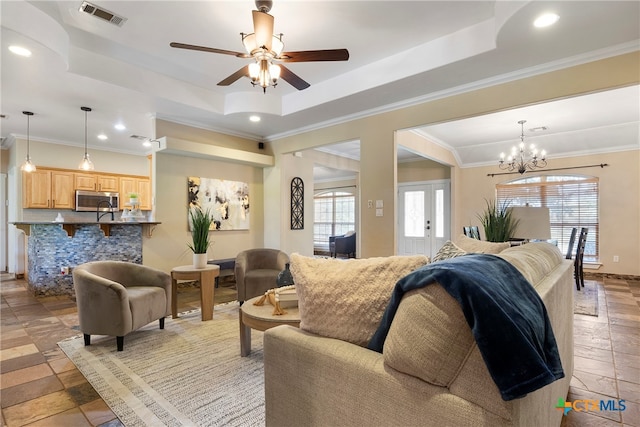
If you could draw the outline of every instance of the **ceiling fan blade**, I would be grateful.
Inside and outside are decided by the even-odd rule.
[[[276,59],[286,62],[305,62],[328,61],[345,61],[349,59],[349,53],[347,49],[332,49],[328,50],[316,50],[304,51],[284,52]]]
[[[257,46],[260,47],[265,46],[267,50],[271,50],[272,46],[273,31],[274,25],[274,17],[266,13],[255,10],[252,11],[256,41]]]
[[[208,47],[194,45],[172,42],[170,44],[171,47],[176,48],[192,50],[201,51],[212,53],[216,53],[230,55],[243,58],[250,58],[250,56],[245,53],[220,49]]]
[[[218,83],[217,85],[222,86],[228,86],[235,82],[239,79],[244,76],[249,76],[249,72],[248,65],[243,67],[223,80]]]
[[[284,80],[290,84],[294,87],[299,90],[303,90],[309,87],[311,85],[305,81],[286,67],[280,64],[279,66],[281,71],[280,72],[280,78]]]

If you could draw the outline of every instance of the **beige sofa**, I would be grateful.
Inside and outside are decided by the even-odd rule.
[[[383,353],[378,353],[359,345],[288,326],[282,326],[265,331],[264,346],[266,417],[266,426],[537,426],[560,426],[563,412],[555,408],[559,398],[566,398],[573,369],[573,317],[572,266],[554,246],[544,243],[533,243],[504,250],[498,254],[517,268],[533,286],[543,301],[552,325],[565,377],[519,399],[504,401],[485,364],[458,303],[438,283],[407,293],[402,300],[386,340]],[[304,324],[304,314],[301,306],[301,315]]]

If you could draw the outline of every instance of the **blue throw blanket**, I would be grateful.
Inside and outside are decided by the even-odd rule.
[[[516,399],[564,377],[563,371],[555,339],[545,306],[533,287],[514,266],[497,256],[485,254],[471,254],[429,264],[409,274],[397,282],[379,327],[369,343],[367,348],[381,352],[392,321],[404,293],[437,282],[454,298],[459,302],[485,362],[504,400]]]

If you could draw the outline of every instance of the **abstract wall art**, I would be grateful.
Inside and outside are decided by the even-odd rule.
[[[188,177],[188,208],[199,207],[204,211],[209,211],[213,219],[212,230],[248,230],[250,225],[249,194],[249,185],[244,182],[198,177]]]

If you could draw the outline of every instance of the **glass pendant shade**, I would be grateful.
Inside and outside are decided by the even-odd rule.
[[[87,147],[87,138],[88,140],[87,131],[87,113],[93,110],[88,107],[81,107],[81,110],[85,112],[85,136],[84,151],[84,155],[82,160],[79,165],[79,169],[83,170],[88,171],[94,170],[94,165],[90,158],[88,154]]]
[[[23,114],[27,116],[27,154],[24,162],[21,166],[21,170],[28,173],[36,171],[36,165],[32,162],[30,154],[30,117],[35,113],[27,111],[23,111]]]
[[[91,171],[94,170],[94,165],[89,156],[86,152],[82,160],[79,165],[79,169],[87,171]]]
[[[30,156],[28,155],[27,154],[25,161],[21,166],[21,170],[28,173],[36,171],[36,167],[31,160]]]

